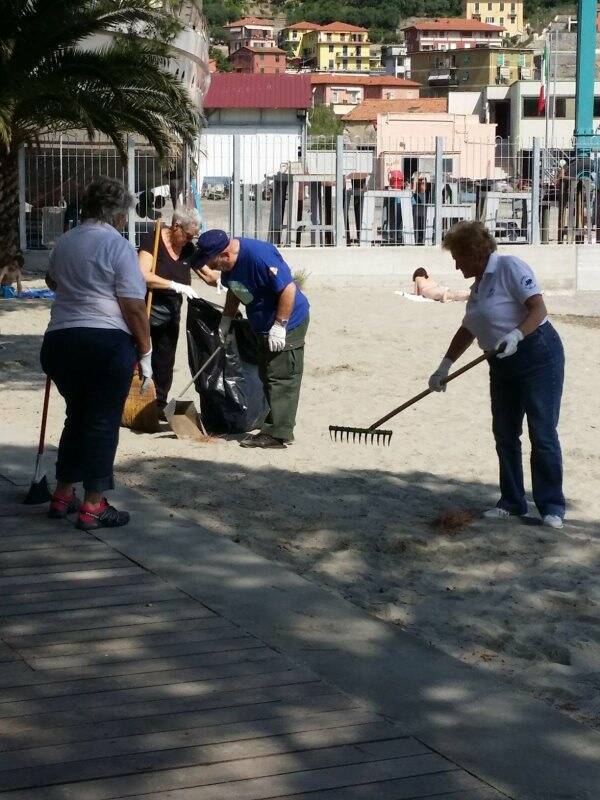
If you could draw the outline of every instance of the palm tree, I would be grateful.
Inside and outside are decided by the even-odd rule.
[[[0,0],[0,268],[19,256],[18,150],[22,144],[35,144],[43,133],[83,129],[91,139],[98,132],[108,135],[125,161],[127,134],[140,134],[154,146],[162,159],[170,153],[176,141],[190,143],[198,127],[198,116],[183,85],[167,71],[168,43],[178,28],[176,18],[169,9],[180,4],[172,0],[7,0]]]

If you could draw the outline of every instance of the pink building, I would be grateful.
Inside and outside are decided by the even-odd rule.
[[[420,83],[392,76],[376,76],[313,74],[310,76],[313,90],[313,104],[331,106],[336,114],[345,115],[354,107],[358,106],[365,100],[410,100],[419,98]]]
[[[229,58],[235,72],[239,73],[256,74],[281,74],[285,73],[286,67],[286,55],[285,51],[277,47],[267,48],[243,47],[235,51]]]
[[[404,29],[405,40],[407,48],[409,54],[422,51],[441,51],[470,48],[480,46],[496,46],[501,47],[504,28],[472,19],[454,18],[441,18],[424,20]]]
[[[392,113],[378,115],[376,123],[376,146],[383,174],[387,175],[392,170],[405,168],[404,161],[408,152],[415,161],[434,164],[436,137],[442,137],[444,142],[444,158],[445,170],[449,179],[466,179],[473,180],[498,178],[502,176],[495,164],[495,142],[496,124],[481,123],[478,116],[464,114],[442,113]]]

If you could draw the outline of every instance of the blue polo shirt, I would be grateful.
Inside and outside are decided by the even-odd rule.
[[[260,334],[267,334],[274,323],[280,293],[293,281],[291,270],[275,246],[263,241],[239,237],[240,248],[236,264],[231,271],[222,273],[221,282],[245,305],[248,319],[253,329]],[[309,313],[309,303],[305,295],[297,288],[294,307],[287,328],[289,332],[305,321]]]

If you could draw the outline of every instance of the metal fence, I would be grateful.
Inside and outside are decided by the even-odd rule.
[[[126,164],[107,140],[89,141],[75,134],[43,141],[21,152],[21,243],[28,249],[51,248],[60,233],[78,223],[82,191],[91,178],[104,174],[121,177],[136,198],[126,233],[135,244],[140,232],[149,230],[158,216],[168,221],[177,203],[194,204],[201,212],[204,228],[219,227],[236,234],[261,238],[286,247],[434,245],[441,243],[446,230],[457,220],[482,220],[500,243],[525,244],[600,241],[598,153],[579,153],[570,145],[545,150],[537,138],[524,145],[508,140],[469,141],[468,136],[407,138],[396,141],[377,133],[361,138],[307,137],[298,132],[274,134],[212,133],[209,128],[199,137],[198,146],[170,164],[160,164],[151,146],[130,139]]]

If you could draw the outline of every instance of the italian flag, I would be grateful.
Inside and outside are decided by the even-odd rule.
[[[545,114],[546,106],[546,102],[549,80],[549,59],[548,42],[546,42],[542,59],[541,78],[541,84],[537,107],[538,115],[541,116]]]

